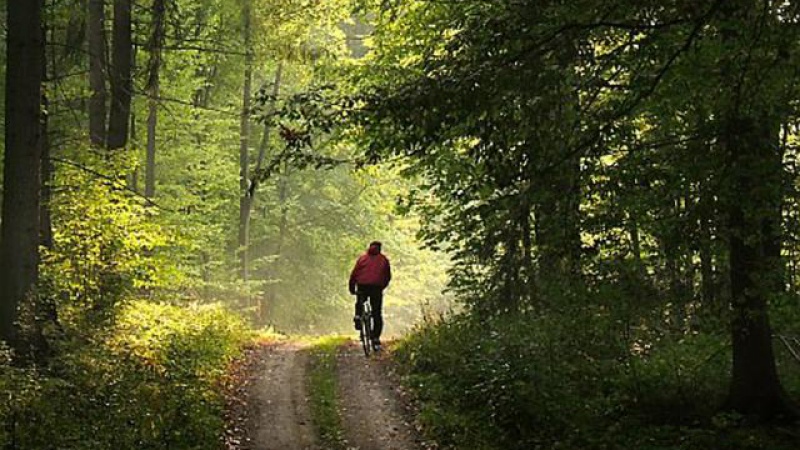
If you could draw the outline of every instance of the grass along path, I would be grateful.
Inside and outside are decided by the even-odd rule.
[[[310,360],[307,383],[311,409],[311,416],[321,442],[327,449],[336,450],[345,450],[346,446],[337,398],[337,349],[347,342],[347,338],[334,336],[317,339],[309,350]]]

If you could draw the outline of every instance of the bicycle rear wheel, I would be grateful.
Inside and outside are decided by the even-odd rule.
[[[360,335],[361,341],[365,356],[369,356],[372,349],[372,326],[369,314],[363,314],[361,317],[361,331]]]

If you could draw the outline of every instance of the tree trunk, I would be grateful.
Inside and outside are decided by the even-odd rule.
[[[123,148],[127,145],[132,95],[132,48],[131,0],[114,0],[113,47],[113,54],[111,75],[111,98],[109,124],[107,139],[107,149],[114,150]]]
[[[783,283],[780,257],[781,191],[782,162],[776,145],[777,129],[768,116],[754,118],[748,117],[736,117],[729,119],[723,138],[731,172],[730,183],[726,192],[729,205],[729,237],[731,294],[732,310],[733,368],[727,406],[742,413],[767,419],[790,413],[791,409],[778,377],[775,364],[767,306],[769,298],[781,293]]]
[[[261,172],[269,147],[271,132],[271,127],[268,122],[264,127],[255,169],[251,177],[250,185],[247,196],[248,206],[247,220],[249,230],[249,222],[255,202],[255,198],[256,192],[260,183]],[[266,291],[261,297],[259,302],[257,316],[258,316],[259,324],[266,325],[267,321],[270,302],[270,294]],[[272,94],[274,100],[280,93],[280,87],[282,82],[283,62],[280,60],[276,70]],[[274,110],[275,104],[275,99],[270,106],[270,110]],[[268,271],[264,279],[268,279],[269,276]]]
[[[104,147],[106,139],[106,99],[107,95],[105,82],[106,74],[105,8],[104,0],[88,0],[88,30],[89,76],[91,95],[89,103],[89,122],[90,142],[97,147]]]
[[[727,172],[726,182],[721,197],[726,203],[732,314],[731,327],[733,351],[732,374],[726,408],[766,420],[781,416],[797,416],[797,412],[789,401],[781,385],[776,369],[768,311],[769,299],[783,292],[781,250],[781,222],[783,163],[778,141],[781,122],[780,105],[771,104],[769,99],[779,98],[768,81],[754,81],[743,76],[747,69],[738,58],[738,51],[728,51],[721,58],[720,67],[723,77],[721,86],[728,88],[719,115],[720,144],[724,153]],[[722,9],[722,45],[733,49],[746,48],[755,56],[760,56],[764,48],[752,48],[748,32],[752,27],[752,12],[761,7],[753,0],[738,0],[724,3]],[[738,86],[744,82],[757,83],[759,89],[742,104]]]
[[[41,31],[42,21],[42,4],[38,1],[13,1],[7,3],[7,60],[5,112],[5,146],[2,227],[0,234],[0,327],[0,337],[22,354],[15,326],[18,307],[29,295],[33,295],[38,278],[40,231],[41,107],[41,85],[43,78],[44,39]]]
[[[158,113],[158,98],[160,94],[160,77],[161,55],[165,34],[165,0],[154,0],[152,9],[153,21],[153,28],[148,46],[150,54],[148,82],[147,84],[148,100],[147,141],[147,151],[145,185],[145,196],[152,199],[155,195],[156,188],[155,178],[156,156],[156,140]]]
[[[244,31],[245,67],[243,93],[243,103],[240,121],[240,213],[238,247],[242,280],[249,281],[249,257],[248,253],[250,204],[248,197],[249,187],[249,153],[252,69],[251,20],[251,9],[249,0],[245,0],[243,8]]]

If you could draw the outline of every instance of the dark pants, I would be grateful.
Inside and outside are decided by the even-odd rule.
[[[383,328],[382,307],[383,295],[383,288],[379,286],[369,285],[358,285],[357,292],[357,297],[355,307],[355,315],[360,316],[363,311],[363,302],[369,300],[372,311],[374,327],[373,332],[373,336],[375,339],[379,339]]]

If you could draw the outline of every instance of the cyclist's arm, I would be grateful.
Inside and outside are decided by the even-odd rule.
[[[355,294],[356,292],[356,286],[355,279],[351,277],[349,280],[349,290],[350,294]]]
[[[352,295],[356,293],[356,278],[360,268],[359,266],[360,258],[356,263],[354,267],[351,272],[349,280],[349,291]]]

